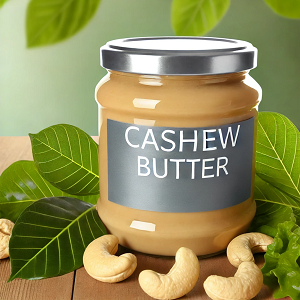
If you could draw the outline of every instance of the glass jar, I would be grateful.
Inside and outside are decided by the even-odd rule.
[[[134,38],[111,41],[101,48],[101,64],[109,72],[96,86],[96,99],[99,104],[100,137],[99,141],[100,197],[97,204],[98,213],[110,233],[117,236],[121,245],[145,253],[160,255],[174,255],[182,245],[191,249],[198,255],[203,256],[223,251],[234,237],[246,231],[255,214],[256,207],[253,197],[255,166],[255,149],[257,110],[261,97],[261,87],[249,76],[249,70],[256,66],[256,48],[247,42],[225,39],[189,37],[162,37],[158,38]]]

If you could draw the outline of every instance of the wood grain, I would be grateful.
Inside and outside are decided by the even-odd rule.
[[[4,169],[5,169],[14,162],[20,160],[32,160],[32,156],[30,140],[29,137],[0,137],[0,173],[2,173]]]
[[[30,280],[16,279],[11,282],[7,283],[9,277],[10,271],[10,266],[9,259],[1,260],[0,271],[0,299],[3,300],[68,300],[72,299],[72,292],[73,286],[74,272],[58,277],[46,279],[38,280]]]
[[[0,263],[0,300],[88,300],[148,300],[153,299],[143,292],[138,283],[138,276],[141,271],[147,269],[151,269],[161,273],[167,273],[175,262],[173,258],[160,258],[146,255],[134,252],[138,258],[138,265],[136,270],[132,276],[126,280],[117,284],[102,283],[90,277],[83,268],[60,277],[32,281],[19,279],[16,279],[9,283],[7,283],[10,273],[10,268],[9,259],[2,260]],[[237,269],[229,263],[225,254],[222,254],[217,256],[200,260],[200,277],[194,289],[185,296],[179,299],[209,300],[210,299],[205,293],[203,287],[204,280],[210,275],[217,275],[229,277],[234,275]],[[32,160],[30,141],[29,137],[0,137],[0,174],[11,164],[18,160]],[[254,300],[272,300],[272,294],[268,287],[264,286]],[[261,267],[264,262],[263,254],[256,254],[256,263]],[[120,247],[118,254],[128,251],[133,251]],[[93,138],[97,141],[97,137]],[[291,299],[287,297],[283,299]]]

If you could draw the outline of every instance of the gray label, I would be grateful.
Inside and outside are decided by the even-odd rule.
[[[251,184],[253,151],[254,117],[245,121],[216,127],[195,128],[161,127],[135,125],[107,119],[108,169],[108,196],[110,201],[124,206],[142,210],[162,212],[196,212],[217,210],[236,205],[248,199],[251,194]]]

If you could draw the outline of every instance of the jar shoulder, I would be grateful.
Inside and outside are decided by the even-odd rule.
[[[103,108],[125,111],[133,111],[153,114],[157,113],[180,114],[203,114],[211,112],[215,113],[243,109],[250,109],[258,105],[261,99],[261,89],[257,82],[248,74],[241,81],[235,80],[235,81],[201,84],[194,80],[163,82],[159,85],[159,81],[153,81],[146,84],[139,81],[131,81],[126,78],[118,78],[118,80],[111,78],[108,73],[97,85],[95,93],[96,99]]]

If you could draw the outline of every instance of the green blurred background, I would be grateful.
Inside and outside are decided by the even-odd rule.
[[[106,73],[99,65],[99,47],[112,39],[137,36],[149,36],[174,35],[170,22],[171,0],[102,0],[95,16],[84,29],[66,41],[50,46],[26,49],[25,20],[28,1],[20,0],[9,0],[0,10],[0,136],[20,136],[38,132],[48,126],[60,123],[68,123],[79,127],[91,135],[97,135],[97,105],[94,99],[94,90],[97,83]],[[300,125],[299,111],[300,74],[298,70],[300,66],[300,20],[287,19],[277,15],[261,0],[232,0],[229,10],[221,21],[207,36],[225,37],[245,40],[250,42],[259,49],[258,67],[250,73],[263,88],[263,100],[260,106],[260,111],[273,111],[285,114],[299,129]]]

